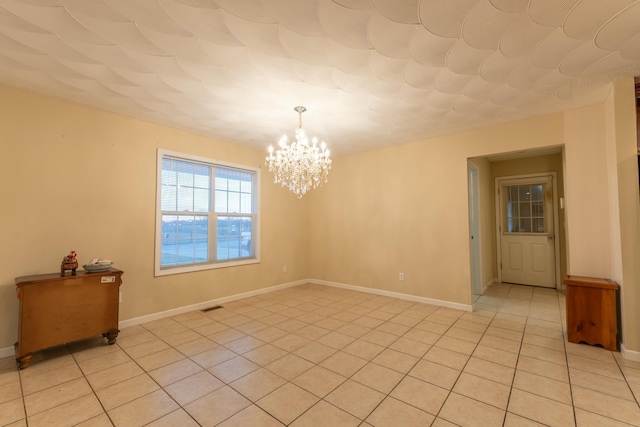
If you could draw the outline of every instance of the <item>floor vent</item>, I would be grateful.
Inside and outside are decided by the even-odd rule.
[[[201,312],[207,312],[223,308],[223,306],[218,305],[216,306],[215,306],[207,308],[201,310]]]

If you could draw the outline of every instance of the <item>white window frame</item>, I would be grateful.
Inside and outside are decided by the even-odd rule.
[[[259,213],[260,199],[260,168],[231,163],[193,155],[166,150],[158,148],[157,153],[156,200],[155,249],[154,276],[161,276],[191,272],[213,269],[260,263],[260,217]],[[247,171],[255,174],[256,191],[255,198],[255,212],[251,214],[255,219],[252,228],[253,257],[224,261],[211,260],[208,262],[181,266],[161,267],[162,235],[162,216],[161,203],[162,181],[162,162],[165,157],[181,160],[202,163],[214,167],[216,166]],[[215,216],[215,212],[212,205],[208,214]],[[214,226],[217,231],[217,224],[210,224],[210,231]]]

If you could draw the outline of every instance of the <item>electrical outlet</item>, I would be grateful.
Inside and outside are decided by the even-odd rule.
[[[404,273],[402,272],[400,272],[399,275],[399,280],[402,281],[405,279]]]
[[[286,264],[285,266],[284,264],[282,267],[282,272],[285,273],[288,271],[287,268]]]

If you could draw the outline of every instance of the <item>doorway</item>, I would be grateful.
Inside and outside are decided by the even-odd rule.
[[[558,258],[559,248],[557,240],[557,232],[558,222],[555,204],[557,190],[555,172],[545,174],[516,176],[496,178],[496,221],[498,256],[498,267],[499,281],[510,283],[557,288]]]
[[[470,240],[471,279],[472,289],[474,297],[482,295],[483,291],[482,280],[482,274],[480,223],[479,188],[479,171],[477,166],[469,161],[468,166],[469,206]]]

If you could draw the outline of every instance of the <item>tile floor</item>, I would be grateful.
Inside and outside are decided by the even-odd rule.
[[[564,298],[554,290],[502,284],[492,286],[477,302],[473,313],[319,285],[303,285],[225,304],[223,308],[204,313],[198,311],[122,329],[116,345],[108,346],[103,339],[91,339],[37,354],[31,367],[17,372],[13,358],[0,359],[0,426],[154,426],[332,426],[394,427],[427,426],[619,426],[640,425],[640,364],[600,348],[566,343],[563,332]]]

